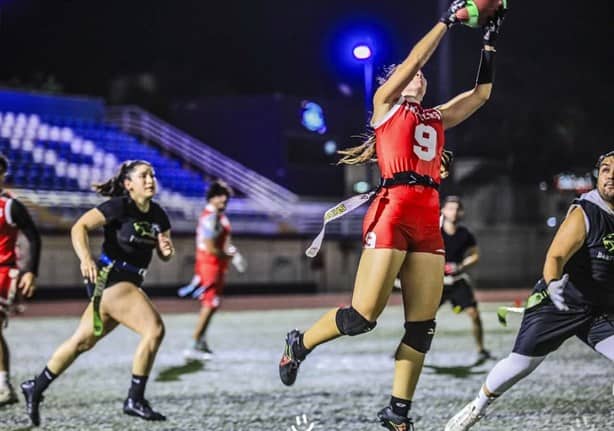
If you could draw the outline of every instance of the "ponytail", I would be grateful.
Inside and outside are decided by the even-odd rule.
[[[127,194],[127,191],[124,187],[124,181],[138,165],[143,165],[152,166],[149,162],[142,160],[129,160],[122,163],[116,175],[107,180],[106,182],[102,183],[93,184],[92,187],[94,191],[103,196],[110,197],[115,197]]]
[[[377,162],[375,147],[376,141],[374,133],[363,134],[364,142],[360,145],[343,150],[337,152],[343,156],[336,164],[356,165],[371,162]]]

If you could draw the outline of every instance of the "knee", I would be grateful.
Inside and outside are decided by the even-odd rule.
[[[336,317],[336,326],[341,334],[352,336],[357,335],[371,331],[376,326],[376,322],[371,322],[364,317],[351,306],[349,307],[344,307],[337,310]]]
[[[434,319],[423,321],[409,321],[404,324],[405,332],[402,341],[403,343],[417,351],[425,354],[430,350],[431,344],[435,333],[436,323]]]
[[[520,377],[524,377],[531,373],[544,359],[544,357],[538,357],[528,356],[512,352],[502,362],[504,361],[506,367]]]
[[[164,324],[161,320],[157,321],[147,332],[145,337],[155,344],[160,344],[165,336],[165,328]]]

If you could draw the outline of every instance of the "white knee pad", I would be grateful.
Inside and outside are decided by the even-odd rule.
[[[510,352],[510,355],[497,363],[487,377],[485,385],[489,392],[499,395],[506,391],[516,383],[531,373],[545,358],[545,356],[539,357],[532,357]]]
[[[607,358],[614,361],[614,336],[610,336],[596,344],[594,347],[595,350],[600,353]]]

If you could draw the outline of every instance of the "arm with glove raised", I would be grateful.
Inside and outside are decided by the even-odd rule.
[[[473,89],[460,94],[438,108],[442,115],[443,124],[445,129],[449,129],[463,122],[487,102],[491,94],[495,71],[494,65],[496,50],[496,45],[503,21],[506,10],[502,8],[483,26],[483,46],[475,86]]]

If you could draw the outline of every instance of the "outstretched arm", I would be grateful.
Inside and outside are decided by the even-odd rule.
[[[392,74],[383,85],[380,86],[373,97],[373,110],[372,123],[376,122],[388,112],[401,96],[402,92],[416,74],[428,61],[438,46],[448,28],[452,25],[457,23],[456,12],[460,9],[466,6],[466,0],[453,0],[448,8],[441,17],[440,22],[435,25],[413,48],[406,59],[400,64],[396,68]]]
[[[487,102],[490,97],[492,89],[492,82],[477,85],[472,90],[461,93],[446,103],[436,108],[442,113],[442,120],[444,129],[449,129],[459,124],[468,118]],[[482,64],[484,61],[484,51],[483,53]]]
[[[444,129],[452,128],[465,120],[469,117],[488,101],[491,94],[494,77],[494,64],[496,49],[495,50],[496,42],[504,17],[505,9],[500,9],[495,16],[490,19],[484,28],[484,36],[483,38],[484,46],[482,50],[480,64],[475,86],[472,90],[462,93],[446,103],[438,107],[439,111],[441,112]]]
[[[373,97],[374,109],[374,120],[387,112],[389,107],[395,103],[400,97],[402,92],[416,74],[427,62],[439,44],[447,30],[447,26],[440,22],[433,27],[413,48],[406,59],[400,64],[396,68],[393,73],[384,84],[380,86]],[[383,107],[384,111],[377,112],[382,109]]]

